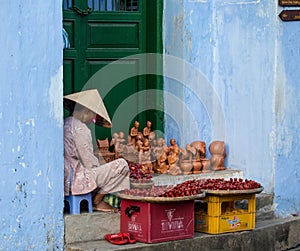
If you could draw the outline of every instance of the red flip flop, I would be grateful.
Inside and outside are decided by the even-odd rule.
[[[127,239],[128,239],[128,243],[132,244],[135,243],[136,243],[136,239],[134,239],[134,237],[129,233],[123,233],[124,238]]]
[[[123,233],[119,233],[117,234],[109,234],[105,235],[105,239],[109,242],[116,245],[120,245],[127,244],[129,242],[128,238],[124,238],[124,234]]]

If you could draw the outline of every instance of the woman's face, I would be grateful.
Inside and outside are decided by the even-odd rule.
[[[84,120],[83,122],[87,124],[91,124],[93,121],[96,115],[97,114],[88,109],[86,109],[86,111],[84,115]]]

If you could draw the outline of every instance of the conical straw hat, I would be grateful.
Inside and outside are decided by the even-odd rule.
[[[105,127],[110,128],[112,127],[112,124],[108,114],[105,106],[99,93],[97,89],[90,89],[92,90],[87,90],[64,96],[64,106],[67,110],[72,111],[74,107],[74,102],[75,102],[83,106],[84,106],[97,114],[99,116],[97,116],[95,124]]]

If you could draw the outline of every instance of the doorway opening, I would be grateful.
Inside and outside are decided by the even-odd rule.
[[[110,90],[103,99],[110,117],[113,117],[116,111],[128,97],[134,98],[136,106],[134,107],[136,115],[128,126],[125,136],[129,133],[129,129],[134,125],[134,121],[137,120],[144,126],[149,119],[152,123],[153,130],[155,130],[163,132],[164,127],[163,98],[162,92],[156,92],[157,94],[150,98],[155,100],[156,108],[142,110],[141,107],[147,107],[147,100],[138,96],[142,91],[150,89],[163,90],[163,77],[154,75],[139,75],[142,66],[138,60],[120,60],[120,59],[137,54],[148,53],[162,53],[162,19],[163,1],[159,0],[148,1],[142,0],[63,0],[63,26],[68,35],[70,44],[70,48],[64,50],[64,70],[63,74],[64,80],[64,95],[66,95],[83,90],[88,80],[97,72],[113,62],[119,62],[118,69],[132,72],[136,72],[136,76],[126,79]],[[99,139],[111,138],[111,135],[115,132],[113,126],[111,129],[103,128],[95,128],[95,136]],[[94,86],[101,94],[101,90],[109,87],[110,83],[109,79],[105,79]],[[155,67],[163,67],[159,63]]]

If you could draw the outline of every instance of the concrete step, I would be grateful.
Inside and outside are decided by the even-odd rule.
[[[275,219],[262,221],[258,221],[254,230],[214,235],[195,232],[194,238],[175,241],[171,241],[152,244],[142,243],[138,242],[134,244],[118,245],[114,245],[104,240],[84,242],[79,242],[71,244],[67,244],[64,249],[67,251],[87,251],[116,250],[155,251],[178,250],[185,250],[183,251],[196,250],[206,251],[217,250],[230,251],[234,250],[238,251],[240,250],[255,251],[262,250],[266,251],[289,250],[299,250],[300,244],[300,217],[291,217],[283,219]]]
[[[120,232],[120,213],[112,213],[96,212],[91,213],[83,213],[79,215],[65,215],[64,219],[65,225],[65,234],[64,236],[65,240],[65,244],[71,244],[69,243],[92,241],[99,240],[103,240],[105,235],[111,233],[116,233]]]
[[[275,213],[274,196],[273,194],[261,193],[256,195],[256,220],[267,220],[275,218]]]

